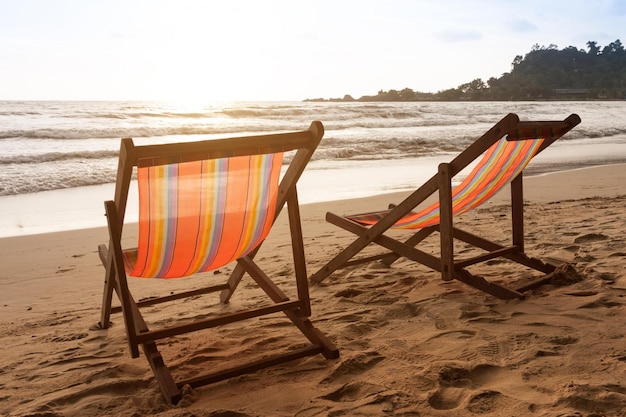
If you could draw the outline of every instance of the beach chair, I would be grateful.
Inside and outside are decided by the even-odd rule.
[[[310,321],[311,310],[296,184],[324,133],[322,122],[314,121],[306,131],[169,144],[136,146],[131,139],[122,139],[114,201],[105,201],[105,208],[110,236],[109,245],[99,245],[99,253],[106,270],[100,327],[108,328],[111,313],[122,312],[131,357],[138,357],[141,346],[166,400],[175,404],[180,400],[183,385],[196,387],[311,355],[321,354],[326,358],[338,358],[338,350]],[[247,362],[184,380],[175,381],[157,347],[158,340],[214,327],[216,340],[221,340],[217,327],[282,312],[308,340],[295,347],[286,346],[283,353],[261,352]],[[219,291],[221,303],[228,303],[246,273],[268,297],[267,302],[242,311],[198,311],[198,319],[162,328],[147,327],[144,307]],[[295,281],[294,296],[290,299],[253,259],[285,204],[289,223]],[[147,278],[179,278],[193,275],[213,284],[181,293],[135,301],[129,289],[127,276]],[[122,249],[121,240],[131,178],[136,171],[139,192],[138,244],[136,249]],[[226,282],[214,283],[220,274],[203,274],[233,262],[234,267]],[[282,175],[283,155],[287,151],[290,162]],[[113,291],[118,295],[120,306],[112,306]]]
[[[312,282],[319,283],[338,269],[367,262],[380,261],[389,266],[401,256],[417,262],[441,273],[442,280],[449,281],[455,279],[501,299],[524,298],[523,292],[548,282],[556,266],[527,256],[524,250],[523,189],[522,178],[523,171],[532,158],[581,122],[578,115],[573,114],[562,121],[520,121],[516,114],[508,114],[449,163],[440,163],[437,173],[400,203],[378,212],[341,216],[327,212],[327,221],[357,235],[357,238],[311,277]],[[479,206],[508,184],[511,190],[512,246],[505,246],[460,229],[453,224],[454,217]],[[468,267],[482,262],[502,257],[543,273],[540,278],[518,288],[512,289],[469,272]],[[439,257],[415,247],[434,232],[439,232]],[[479,251],[478,255],[458,260],[454,252],[454,240],[465,242]],[[404,243],[385,234],[391,228],[415,230]],[[372,243],[382,246],[390,251],[379,255],[354,257]],[[452,179],[466,168],[472,170],[458,186],[452,187]],[[417,206],[433,195],[439,199],[422,210],[415,211]]]

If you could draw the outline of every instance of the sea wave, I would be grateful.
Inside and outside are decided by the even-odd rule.
[[[119,139],[125,137],[141,138],[179,136],[197,136],[216,137],[230,135],[244,135],[305,129],[302,123],[292,123],[281,124],[229,125],[208,125],[204,124],[176,126],[150,126],[144,125],[127,127],[105,127],[83,128],[78,127],[56,128],[10,129],[0,130],[0,140],[7,139],[37,139],[68,140],[99,139]],[[396,119],[382,123],[373,119],[333,121],[326,123],[326,136],[333,136],[342,131],[358,129],[377,129],[381,131],[404,128],[411,128],[415,129],[431,127],[462,127],[462,132],[456,132],[451,130],[442,133],[443,137],[465,136],[483,127],[484,123],[467,124],[462,125],[453,121],[440,122],[431,120],[418,121],[410,119]],[[563,138],[566,140],[586,138],[608,137],[622,135],[626,135],[626,127],[620,128],[605,127],[601,128],[588,128],[582,127]],[[363,137],[377,133],[374,131],[363,132]],[[419,136],[420,132],[415,130],[414,135]]]
[[[213,112],[153,112],[155,113],[147,112],[109,112],[97,113],[92,112],[78,115],[74,114],[67,114],[61,115],[58,117],[69,119],[74,119],[78,117],[92,119],[113,119],[130,120],[153,119],[151,118],[158,119],[162,118],[171,119],[192,119],[209,118],[215,116]]]
[[[199,135],[220,135],[246,133],[252,134],[250,127],[234,126],[176,126],[150,127],[143,125],[142,126],[125,128],[121,127],[106,128],[102,127],[90,128],[79,128],[75,127],[67,128],[48,128],[26,129],[0,130],[0,140],[5,139],[38,139],[71,140],[96,139],[119,139],[125,137],[141,138],[152,137],[177,136],[182,135],[192,136]],[[254,132],[261,132],[274,131],[277,127],[254,126]]]
[[[88,163],[78,163],[74,161],[56,161],[44,164],[39,164],[36,169],[24,169],[24,165],[20,164],[4,165],[0,171],[0,196],[24,194],[59,189],[79,187],[83,186],[105,184],[114,182],[116,177],[116,160],[112,158],[92,161]]]
[[[363,140],[359,141],[351,140],[343,140],[330,138],[323,141],[322,145],[318,148],[313,156],[313,160],[369,160],[409,158],[435,155],[444,153],[457,152],[463,149],[463,145],[468,141],[463,140],[443,141],[435,141],[417,138],[406,139],[394,138],[386,138],[379,140]]]
[[[53,162],[74,160],[78,162],[85,160],[103,159],[110,158],[117,158],[120,152],[116,151],[106,151],[102,151],[58,152],[51,152],[39,154],[29,153],[31,154],[22,154],[10,156],[4,156],[0,155],[0,165],[17,164],[33,164]]]
[[[451,144],[441,143],[434,143],[430,141],[417,139],[411,140],[402,140],[394,139],[374,141],[372,140],[356,142],[352,140],[327,139],[323,141],[312,157],[313,160],[376,160],[388,158],[405,158],[425,156],[443,153],[460,151],[462,147]],[[107,159],[114,160],[118,159],[119,151],[115,150],[98,150],[94,151],[82,150],[63,152],[45,152],[39,153],[31,151],[20,153],[15,151],[10,155],[0,155],[0,166],[17,165],[30,165],[63,162],[69,163],[68,169],[74,169],[74,164],[89,163],[95,160]]]
[[[624,102],[560,102],[395,103],[353,102],[340,103],[322,102],[242,103],[193,107],[153,102],[0,102],[0,143],[3,151],[0,155],[0,195],[28,193],[54,189],[115,182],[119,141],[123,137],[133,137],[139,145],[146,144],[208,139],[307,129],[312,120],[321,120],[325,127],[325,136],[313,156],[317,167],[350,165],[368,161],[429,157],[460,152],[509,112],[517,113],[522,120],[560,120],[573,112],[581,114],[583,122],[561,140],[569,149],[599,144],[626,144],[626,123],[622,117],[626,108]],[[290,152],[284,161],[291,158]]]

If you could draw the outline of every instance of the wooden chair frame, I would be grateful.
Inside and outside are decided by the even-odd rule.
[[[555,266],[527,256],[524,251],[523,172],[511,181],[512,245],[506,247],[455,227],[453,222],[452,197],[452,178],[468,166],[505,135],[510,140],[545,138],[537,153],[541,152],[581,122],[579,116],[574,113],[562,121],[520,121],[518,116],[511,113],[506,116],[450,162],[440,164],[436,174],[399,204],[390,206],[391,211],[373,226],[367,227],[341,216],[329,212],[326,217],[327,221],[357,235],[357,239],[344,249],[311,277],[312,281],[318,283],[322,281],[336,270],[357,264],[379,260],[389,265],[402,256],[425,265],[441,274],[443,281],[455,279],[501,299],[524,298],[523,292],[541,285],[550,279]],[[540,279],[516,289],[510,289],[497,283],[489,282],[482,277],[469,272],[466,267],[498,257],[503,257],[546,274]],[[440,219],[439,224],[421,229],[403,242],[383,234],[402,218],[435,193],[439,193]],[[463,241],[485,251],[481,255],[468,259],[456,260],[454,253],[454,239]],[[440,258],[420,250],[415,246],[436,231],[440,234]],[[357,259],[352,259],[372,242],[391,251],[383,254]]]
[[[167,401],[175,404],[181,399],[181,387],[187,384],[196,387],[251,372],[288,361],[320,353],[327,358],[338,358],[338,349],[309,320],[311,312],[305,257],[296,184],[325,132],[322,123],[315,120],[307,131],[158,145],[135,146],[132,139],[122,139],[114,201],[105,201],[105,207],[110,237],[109,245],[99,245],[99,254],[106,271],[101,314],[100,327],[105,329],[110,326],[110,314],[122,311],[131,357],[138,357],[141,346],[157,380],[162,393]],[[209,159],[291,151],[297,151],[280,182],[274,221],[286,203],[290,228],[297,295],[297,299],[291,301],[253,260],[261,245],[237,261],[235,267],[226,283],[138,302],[133,299],[129,289],[124,265],[121,240],[130,184],[135,167],[159,165]],[[175,381],[160,354],[156,344],[158,340],[203,329],[214,328],[218,326],[282,311],[310,342],[308,346],[258,360],[218,372],[210,373],[185,380]],[[149,328],[140,311],[141,307],[219,291],[221,302],[225,303],[229,301],[246,272],[272,301],[269,305],[199,320],[155,330]],[[112,307],[112,297],[114,290],[122,304],[118,307]]]

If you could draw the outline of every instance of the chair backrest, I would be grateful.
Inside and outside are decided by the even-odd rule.
[[[127,157],[120,159],[118,186],[123,191],[116,191],[116,203],[124,213],[130,175],[136,166],[139,193],[139,232],[137,248],[124,251],[124,264],[127,275],[148,278],[176,278],[216,269],[250,253],[266,238],[275,219],[291,194],[295,192],[296,183],[323,135],[323,127],[320,122],[313,122],[309,131],[280,134],[165,145],[135,146],[130,139],[125,139],[122,146]],[[286,169],[282,169],[284,151],[297,150]]]
[[[463,181],[452,190],[452,207],[454,215],[460,215],[480,205],[489,199],[506,186],[518,175],[524,170],[542,144],[543,139],[530,139],[514,141],[509,141],[504,137],[489,148],[483,157]],[[394,225],[394,228],[409,229],[423,228],[439,223],[439,201],[416,213],[412,213],[406,216]]]
[[[139,199],[139,236],[137,250],[125,253],[129,275],[139,277],[158,277],[162,278],[181,277],[218,268],[246,255],[265,239],[274,220],[283,152],[269,154],[253,155],[144,167],[138,168]]]
[[[581,121],[577,115],[572,115],[562,122],[520,122],[516,115],[509,114],[498,124],[459,155],[451,162],[457,173],[474,160],[482,156],[466,178],[452,190],[452,214],[458,215],[466,212],[482,204],[520,175],[534,156],[540,152]],[[435,225],[440,222],[440,207],[438,201],[417,212],[410,212],[398,220],[392,227],[398,229],[417,229]],[[349,219],[364,225],[373,225],[387,215],[391,210],[345,216]]]

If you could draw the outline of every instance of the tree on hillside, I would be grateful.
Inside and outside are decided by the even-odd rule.
[[[570,46],[560,50],[553,43],[546,47],[535,44],[524,57],[517,55],[512,62],[510,73],[505,73],[499,78],[489,78],[485,89],[471,83],[463,84],[457,88],[463,100],[485,99],[490,100],[520,100],[585,98],[626,99],[626,50],[619,39],[603,47],[594,41],[587,42],[587,51]],[[446,96],[452,95],[446,91]]]
[[[550,100],[585,99],[626,99],[626,51],[622,42],[618,39],[603,47],[595,41],[587,41],[587,51],[570,46],[560,50],[556,45],[541,46],[536,43],[525,56],[515,55],[511,65],[511,71],[503,74],[498,78],[492,77],[485,82],[479,78],[452,88],[433,93],[416,92],[411,89],[380,91],[374,96],[363,96],[357,101],[431,101],[435,100],[450,101],[477,100]]]

